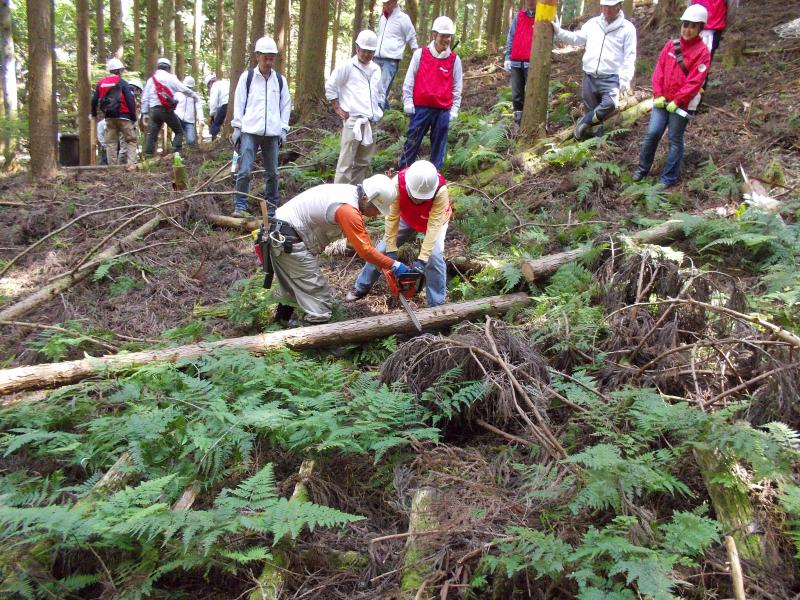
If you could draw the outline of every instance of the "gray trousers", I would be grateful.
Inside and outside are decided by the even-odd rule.
[[[376,144],[365,145],[355,139],[353,129],[345,122],[343,126],[340,145],[341,147],[335,174],[334,183],[339,184],[359,184],[370,175],[370,166],[371,160],[376,150]]]
[[[300,307],[305,313],[303,320],[311,324],[328,322],[332,314],[333,298],[326,278],[322,275],[317,256],[307,250],[303,242],[293,243],[292,254],[286,254],[281,247],[270,246],[273,267],[278,286],[273,295],[282,304],[292,304]]]
[[[612,114],[619,102],[619,96],[620,88],[618,75],[601,78],[585,73],[582,83],[582,98],[586,112],[585,118],[587,122],[592,123],[592,116],[595,117],[595,122],[600,122],[604,120]]]

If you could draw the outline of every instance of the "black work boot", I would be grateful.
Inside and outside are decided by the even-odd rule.
[[[281,304],[279,303],[276,308],[274,317],[273,322],[288,323],[294,311],[294,307],[289,305]]]

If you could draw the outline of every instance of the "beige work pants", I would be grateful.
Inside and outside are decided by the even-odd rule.
[[[135,164],[137,160],[137,152],[138,142],[135,123],[127,119],[117,118],[106,118],[107,127],[105,137],[105,145],[108,163],[109,165],[124,164]]]
[[[317,256],[310,253],[302,242],[293,243],[292,254],[287,254],[280,248],[270,247],[273,267],[278,286],[274,291],[274,297],[282,303],[297,305],[304,311],[304,321],[310,324],[329,322],[332,314],[333,298],[327,280],[321,272]]]
[[[355,139],[352,127],[347,127],[347,120],[343,126],[340,147],[340,153],[335,174],[334,183],[341,184],[361,184],[365,178],[370,177],[370,166],[371,160],[376,150],[376,144],[364,145],[360,141]]]

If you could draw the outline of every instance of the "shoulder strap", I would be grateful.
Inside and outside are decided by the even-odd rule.
[[[246,111],[248,101],[251,83],[253,78],[254,70],[253,68],[249,68],[247,77],[246,82],[246,96],[245,103],[243,111],[243,115]]]
[[[672,39],[676,60],[678,64],[685,76],[688,76],[689,70],[685,64],[683,57],[679,39]]]

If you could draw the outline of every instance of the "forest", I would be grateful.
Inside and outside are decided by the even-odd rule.
[[[543,600],[798,599],[800,589],[800,5],[771,0],[246,0],[0,0],[0,598],[334,600]],[[307,229],[299,207],[318,207],[320,215]],[[376,267],[374,286],[363,288],[368,264]]]

